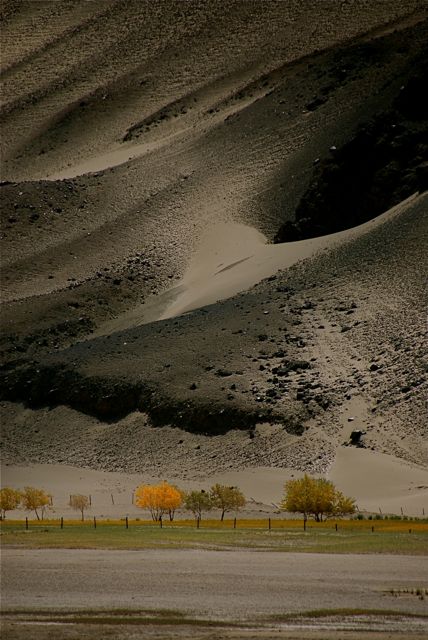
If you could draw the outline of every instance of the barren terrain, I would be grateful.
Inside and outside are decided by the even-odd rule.
[[[250,561],[246,551],[108,551],[42,550],[36,551],[6,550],[4,560],[4,628],[10,638],[20,638],[29,630],[49,638],[49,624],[53,624],[58,638],[86,637],[97,618],[105,637],[114,637],[115,626],[110,620],[122,617],[120,631],[122,638],[143,637],[182,638],[189,637],[229,638],[264,637],[294,638],[368,638],[391,632],[396,639],[427,636],[426,603],[413,595],[398,597],[391,593],[421,585],[426,575],[426,559],[388,556],[338,556],[326,554],[283,554],[252,552]],[[331,614],[317,618],[310,615],[293,618],[292,613],[331,610]],[[367,614],[355,617],[344,613],[355,608],[355,602]],[[397,611],[395,619],[379,613],[381,609]],[[206,621],[219,624],[219,628],[210,628]],[[151,620],[150,611],[157,616],[157,625]],[[186,617],[191,617],[191,626],[186,626]],[[338,617],[333,610],[344,612]]]
[[[420,96],[426,81],[427,16],[425,1],[288,2],[206,1],[174,2],[15,2],[2,2],[3,38],[1,233],[2,259],[2,457],[7,465],[55,464],[192,481],[250,469],[275,470],[332,474],[349,447],[351,430],[362,430],[359,453],[391,456],[421,474],[428,463],[426,397],[425,288],[427,223],[426,115]],[[389,483],[395,467],[381,462],[390,510],[402,506],[406,485]],[[409,487],[408,512],[419,513],[426,501],[427,483]]]
[[[428,82],[428,13],[426,0],[91,0],[1,0],[1,291],[0,394],[2,485],[43,487],[53,495],[53,518],[70,518],[69,495],[78,492],[92,497],[90,516],[109,518],[138,517],[132,494],[137,484],[167,479],[186,489],[220,482],[241,487],[248,501],[242,518],[278,518],[284,481],[307,472],[329,478],[364,511],[418,517],[428,514],[428,449],[426,316],[428,145],[427,109],[423,96]],[[426,637],[426,558],[422,533],[417,556],[392,554],[332,555],[250,550],[154,549],[134,550],[28,549],[5,545],[2,556],[3,634],[8,640],[100,638],[316,638],[322,640]],[[44,544],[63,531],[56,522],[39,532]],[[22,521],[16,525],[17,546],[33,534]],[[416,533],[406,527],[406,552],[415,553]]]

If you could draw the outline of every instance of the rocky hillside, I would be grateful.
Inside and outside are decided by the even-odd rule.
[[[339,445],[349,441],[349,424],[364,432],[361,444],[418,463],[427,463],[426,364],[424,357],[424,284],[427,225],[427,120],[420,96],[426,81],[428,19],[423,1],[290,2],[234,0],[230,2],[131,2],[64,0],[56,3],[4,1],[2,7],[4,53],[3,57],[1,225],[3,310],[1,387],[4,455],[7,460],[55,461],[134,471],[153,464],[175,469],[212,470],[250,465],[283,466],[325,472]],[[233,223],[257,230],[270,242],[298,241],[355,227],[397,206],[381,223],[331,243],[324,251],[279,271],[239,294],[188,313],[167,319],[164,309],[189,283],[183,278],[206,230]],[[232,256],[216,269],[234,278],[242,258]],[[153,447],[164,452],[153,462]]]

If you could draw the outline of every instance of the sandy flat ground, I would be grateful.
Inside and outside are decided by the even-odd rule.
[[[389,591],[393,589],[416,589],[427,583],[428,558],[371,555],[287,554],[239,551],[155,550],[145,551],[31,550],[6,549],[3,553],[3,610],[36,609],[40,612],[59,611],[109,611],[119,608],[131,611],[160,609],[184,613],[194,619],[219,621],[226,625],[222,628],[211,628],[193,624],[136,626],[132,624],[67,624],[63,622],[35,621],[6,614],[3,620],[4,637],[8,640],[20,640],[36,635],[44,640],[62,639],[85,640],[93,637],[130,639],[157,638],[209,638],[213,640],[262,638],[336,640],[356,640],[392,637],[396,640],[428,637],[427,619],[406,617],[405,613],[427,614],[426,602],[412,595],[394,597]],[[319,620],[306,617],[288,623],[268,620],[269,616],[326,608],[336,609],[345,607],[390,610],[404,616],[392,618],[378,613],[375,617],[332,616]],[[227,628],[233,622],[242,624],[244,628]]]
[[[327,477],[340,487],[346,495],[358,495],[358,501],[365,509],[376,511],[380,508],[383,512],[400,514],[401,508],[405,514],[421,515],[428,514],[428,471],[422,468],[412,467],[404,462],[391,456],[361,449],[357,450],[347,447],[340,447],[337,451],[336,459]]]
[[[112,607],[177,609],[189,614],[223,620],[252,619],[265,615],[329,608],[393,609],[399,612],[427,613],[427,603],[415,597],[397,598],[386,592],[390,589],[418,588],[427,584],[428,558],[368,555],[293,554],[235,551],[162,550],[132,551],[66,550],[38,550],[4,549],[3,554],[3,608],[78,609]]]
[[[81,493],[92,497],[91,515],[108,517],[141,516],[141,511],[132,502],[132,495],[135,488],[142,483],[155,483],[165,479],[173,481],[184,489],[197,488],[208,488],[217,482],[240,487],[249,502],[245,513],[262,517],[264,511],[274,512],[282,497],[284,483],[289,479],[298,477],[303,474],[295,470],[264,467],[225,472],[208,476],[204,479],[184,479],[159,476],[100,471],[63,465],[36,464],[25,466],[3,466],[1,473],[1,482],[3,486],[23,487],[28,485],[42,487],[53,496],[54,517],[75,515],[68,506],[70,493]],[[428,512],[428,470],[405,462],[388,455],[351,447],[340,447],[327,477],[345,494],[356,498],[359,510],[400,514],[402,508],[405,515],[421,517]],[[23,518],[23,511],[10,512],[9,516]]]
[[[345,620],[337,629],[330,623],[314,628],[313,624],[295,626],[289,625],[285,628],[278,624],[271,625],[263,629],[240,629],[226,628],[206,629],[193,625],[167,626],[145,625],[142,631],[135,630],[135,625],[121,625],[119,637],[123,640],[145,640],[149,638],[159,640],[173,640],[193,638],[192,640],[264,640],[274,638],[278,640],[382,640],[386,637],[396,640],[409,640],[409,638],[426,638],[425,631],[407,619],[401,619],[394,623],[387,621],[377,625],[375,630],[369,630],[367,619],[358,624]],[[5,622],[3,627],[7,640],[23,640],[33,633],[41,640],[92,640],[94,631],[93,625],[62,625],[46,623],[44,627],[40,623],[30,624],[21,623],[18,625]],[[99,625],[97,631],[103,639],[117,640],[119,634],[115,625]],[[371,621],[370,626],[375,626]],[[402,628],[405,622],[406,628]]]

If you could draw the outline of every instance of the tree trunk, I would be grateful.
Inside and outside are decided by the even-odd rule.
[[[304,514],[303,525],[304,531],[306,531],[306,527],[307,517],[306,513]]]
[[[82,507],[81,512],[81,519],[83,523],[84,520],[84,510]]]
[[[223,523],[224,519],[225,511],[223,508],[221,516],[221,520]]]
[[[34,509],[37,519],[37,520],[41,520],[40,519],[37,509]]]

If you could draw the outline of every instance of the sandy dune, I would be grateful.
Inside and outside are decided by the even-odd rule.
[[[351,229],[306,240],[280,244],[269,244],[264,236],[254,228],[236,223],[224,223],[216,225],[205,233],[197,247],[182,278],[173,289],[169,289],[140,306],[101,327],[97,334],[102,335],[141,324],[174,317],[230,297],[247,289],[281,270],[286,269],[300,261],[313,257],[320,252],[345,243],[373,230],[406,210],[407,205],[416,199],[419,194],[415,194],[395,207],[374,219]]]
[[[89,471],[74,472],[70,468],[91,468],[107,496],[120,473],[127,492],[136,477],[173,477],[183,482],[239,481],[248,495],[265,503],[278,498],[279,488],[290,473],[327,474],[360,501],[362,508],[418,514],[425,505],[428,456],[425,279],[427,256],[426,114],[418,99],[426,82],[427,12],[424,0],[291,2],[151,1],[38,2],[2,2],[2,181],[1,185],[2,334],[1,407],[4,470],[1,482],[21,483],[19,475],[52,485],[51,470],[70,480],[89,491]],[[362,448],[347,447],[352,429],[363,430]]]

